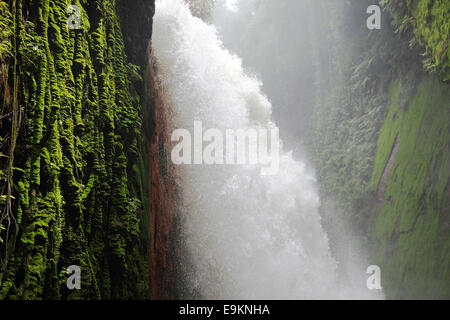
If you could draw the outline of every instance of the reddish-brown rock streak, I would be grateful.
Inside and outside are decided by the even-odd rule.
[[[174,169],[169,157],[170,138],[168,112],[168,107],[163,88],[159,85],[156,73],[156,63],[149,47],[148,86],[149,102],[152,108],[154,123],[150,144],[150,194],[151,204],[150,227],[150,275],[151,299],[169,299],[175,296],[175,276],[176,232],[174,220],[176,205],[176,192],[174,180]]]

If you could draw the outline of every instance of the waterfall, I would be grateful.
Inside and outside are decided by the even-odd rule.
[[[262,175],[258,165],[187,165],[177,166],[177,179],[181,192],[178,214],[183,232],[182,239],[193,268],[192,272],[186,272],[188,285],[203,298],[214,299],[297,299],[348,298],[348,291],[339,289],[336,270],[338,265],[331,256],[327,237],[321,225],[321,219],[318,212],[319,200],[314,174],[300,161],[294,159],[291,153],[281,150],[279,170],[275,175]],[[261,83],[255,78],[245,74],[240,59],[224,48],[214,27],[191,15],[188,6],[181,0],[158,0],[154,19],[153,52],[157,60],[158,76],[169,104],[170,127],[192,129],[195,121],[202,121],[204,128],[217,128],[221,130],[253,127],[272,128],[276,125],[271,120],[271,103],[261,90]]]

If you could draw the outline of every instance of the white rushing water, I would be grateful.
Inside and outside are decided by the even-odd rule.
[[[182,190],[182,201],[180,208],[184,241],[195,271],[188,275],[189,286],[204,298],[215,299],[294,299],[347,298],[350,290],[338,289],[336,273],[337,264],[331,256],[327,237],[322,228],[318,211],[319,199],[314,177],[302,162],[294,160],[291,153],[280,151],[280,171],[276,175],[262,176],[258,166],[196,165],[177,167],[177,178]],[[258,126],[272,129],[271,114],[271,104],[261,91],[261,84],[255,79],[246,75],[241,65],[241,60],[224,49],[215,28],[192,16],[187,6],[180,0],[158,0],[154,23],[153,46],[158,65],[158,75],[165,89],[170,107],[171,127],[192,130],[194,121],[202,121],[204,128],[234,129]]]

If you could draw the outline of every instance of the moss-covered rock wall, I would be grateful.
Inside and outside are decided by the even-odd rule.
[[[1,196],[0,219],[0,299],[116,299],[145,298],[149,297],[148,262],[148,227],[150,206],[148,196],[148,137],[151,126],[145,101],[144,73],[146,62],[146,49],[151,33],[151,23],[154,10],[154,1],[88,0],[10,0],[0,2],[2,30],[0,34],[0,88],[1,102],[0,188]],[[65,286],[66,268],[70,265],[79,265],[82,272],[82,290],[69,291]],[[67,21],[71,13],[66,13],[70,3],[81,8],[81,29],[69,30]]]
[[[405,92],[405,77],[400,77],[393,81],[390,90],[389,109],[379,135],[372,179],[373,187],[379,190],[377,214],[372,217],[370,225],[372,237],[371,241],[375,254],[374,260],[383,267],[384,272],[385,288],[391,297],[400,298],[449,298],[450,286],[450,255],[449,215],[450,208],[450,92],[447,85],[432,77],[426,77],[420,81],[406,103],[402,105],[402,96]],[[382,191],[380,187],[382,175],[386,170],[388,160],[396,143],[398,144],[396,153],[389,171],[386,176],[386,186]]]

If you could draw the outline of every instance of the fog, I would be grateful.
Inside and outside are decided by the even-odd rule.
[[[332,91],[341,86],[346,75],[344,68],[351,63],[346,53],[359,51],[358,43],[353,39],[354,35],[366,32],[361,26],[365,26],[365,1],[347,3],[342,1],[287,0],[283,1],[269,0],[248,0],[234,1],[232,9],[227,0],[218,0],[214,12],[214,23],[225,46],[242,59],[245,70],[262,81],[263,85],[262,89],[272,102],[273,118],[278,125],[286,149],[293,150],[295,157],[308,164],[309,170],[317,172],[317,164],[313,156],[315,149],[326,143],[317,131],[321,115],[317,113],[318,107],[331,103],[339,103],[338,99],[332,102],[328,101],[335,98]],[[335,204],[334,197],[322,189],[320,194],[321,200],[320,212],[331,243],[332,253],[338,262],[340,275],[343,282],[361,283],[364,277],[365,266],[370,265],[370,258],[361,225],[348,218],[360,212],[344,211]],[[355,16],[354,12],[362,13]]]

